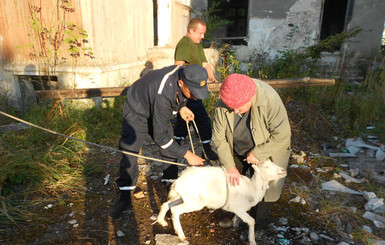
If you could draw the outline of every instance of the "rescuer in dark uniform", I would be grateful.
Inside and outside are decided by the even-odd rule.
[[[209,96],[207,85],[208,75],[206,69],[199,65],[181,66],[174,65],[157,70],[150,71],[130,86],[127,92],[127,98],[124,104],[122,130],[119,146],[121,150],[138,154],[140,149],[144,142],[146,136],[150,135],[154,141],[161,149],[161,154],[165,160],[180,158],[184,157],[190,165],[195,166],[203,165],[205,160],[186,149],[175,142],[171,120],[178,112],[185,121],[190,121],[194,119],[194,114],[185,106],[187,99],[203,99]],[[125,154],[123,154],[120,163],[120,175],[116,181],[120,192],[120,199],[116,205],[112,207],[110,215],[113,218],[118,218],[125,209],[131,205],[131,191],[134,190],[138,177],[138,170],[137,157]],[[172,165],[164,170],[163,178],[177,179],[178,169],[177,165]]]

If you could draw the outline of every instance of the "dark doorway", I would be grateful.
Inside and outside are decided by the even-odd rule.
[[[215,14],[216,15],[225,20],[232,21],[224,28],[226,32],[221,34],[219,38],[229,41],[233,44],[243,44],[244,39],[247,35],[247,30],[248,8],[248,4],[249,0],[227,0],[223,1],[219,1],[219,6]],[[214,2],[218,2],[217,0],[209,0],[209,7]]]
[[[332,35],[340,33],[344,31],[348,7],[349,0],[325,0],[324,3],[321,28],[320,39],[323,40]]]
[[[157,22],[158,22],[157,19],[157,0],[153,0],[153,20],[154,36],[154,46],[157,46],[158,44],[158,37]]]

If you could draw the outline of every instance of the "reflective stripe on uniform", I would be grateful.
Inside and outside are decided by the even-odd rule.
[[[161,82],[158,90],[158,94],[161,94],[164,88],[166,82],[169,76],[175,72],[177,71],[180,66],[178,64],[178,66],[174,68],[175,69],[171,71],[164,76]]]
[[[119,187],[119,190],[125,191],[129,190],[130,191],[135,189],[135,186],[126,186],[122,187]]]
[[[167,148],[173,143],[173,139],[172,138],[169,142],[161,146],[162,149],[166,149]]]

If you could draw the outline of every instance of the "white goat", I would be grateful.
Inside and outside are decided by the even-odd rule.
[[[252,165],[255,171],[251,179],[245,176],[241,176],[239,185],[233,186],[228,182],[227,178],[226,169],[219,167],[188,167],[182,174],[172,185],[170,189],[168,201],[162,204],[158,217],[155,223],[157,222],[164,227],[168,225],[164,218],[168,210],[171,208],[172,218],[174,229],[180,240],[183,241],[186,239],[181,226],[179,217],[181,214],[200,210],[205,207],[212,209],[217,209],[221,208],[227,211],[235,213],[242,220],[249,225],[249,241],[251,245],[256,245],[254,230],[255,220],[246,212],[252,207],[262,200],[268,187],[269,181],[276,181],[286,176],[286,170],[268,160],[258,165]],[[232,222],[236,222],[235,218]]]

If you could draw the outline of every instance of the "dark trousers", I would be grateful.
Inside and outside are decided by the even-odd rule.
[[[119,143],[119,149],[125,151],[138,154],[145,140],[148,135],[153,136],[153,130],[151,121],[135,113],[126,102],[125,104],[123,112],[122,131]],[[123,154],[120,161],[119,176],[116,182],[120,189],[121,190],[134,190],[138,179],[138,170],[137,157],[127,154]],[[173,165],[165,164],[166,169],[164,170],[164,174],[169,178],[177,179],[178,171],[178,165]],[[176,161],[176,157],[170,155],[161,149],[161,155],[163,160],[172,161]]]
[[[199,131],[199,135],[202,141],[202,142],[209,141],[211,140],[212,136],[211,121],[209,116],[202,102],[202,100],[198,100],[188,99],[187,102],[186,106],[193,112],[195,116],[194,120],[196,124]],[[179,138],[185,138],[188,134],[186,123],[181,117],[178,112],[177,118],[174,129],[174,136]]]
[[[125,102],[123,113],[122,130],[121,137],[119,143],[119,149],[125,151],[137,154],[139,153],[140,149],[144,142],[146,136],[149,135],[149,129],[148,120],[132,111],[128,104]],[[120,161],[120,172],[119,178],[115,181],[122,190],[134,190],[138,177],[138,170],[137,157],[125,154],[123,154]]]

